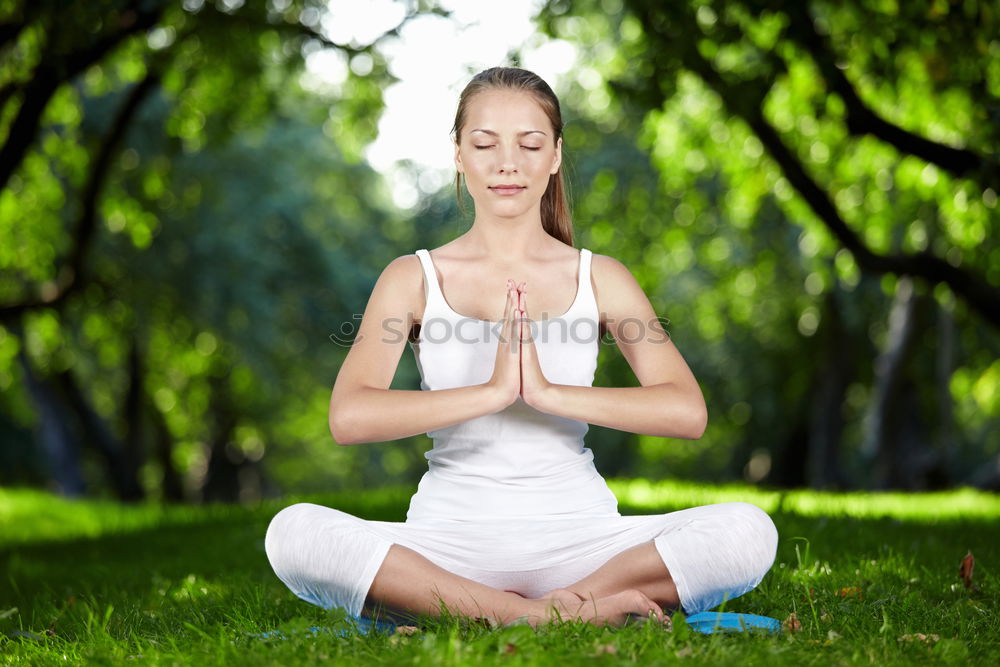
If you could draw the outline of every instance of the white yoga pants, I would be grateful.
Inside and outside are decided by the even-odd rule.
[[[361,615],[368,591],[392,543],[414,550],[445,570],[501,590],[513,591],[532,598],[579,581],[623,550],[652,540],[675,583],[683,610],[689,614],[709,610],[756,587],[774,562],[778,534],[769,516],[757,506],[745,503],[726,503],[702,506],[660,515],[611,516],[529,519],[522,518],[475,521],[443,521],[387,522],[362,519],[338,510],[302,502],[282,509],[272,520],[265,536],[265,550],[275,574],[299,598],[324,608],[343,608],[356,617]]]

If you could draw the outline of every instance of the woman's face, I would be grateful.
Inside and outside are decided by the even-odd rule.
[[[488,90],[475,95],[468,103],[465,120],[455,152],[456,169],[465,176],[467,187],[476,205],[477,214],[484,213],[506,218],[519,217],[539,207],[551,175],[558,171],[561,161],[561,139],[554,141],[554,131],[543,109],[530,93],[510,90]]]

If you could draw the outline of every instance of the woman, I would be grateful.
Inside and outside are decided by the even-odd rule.
[[[425,432],[435,439],[428,466],[403,523],[370,521],[314,504],[296,504],[276,514],[266,534],[266,552],[277,575],[298,596],[321,607],[343,607],[352,615],[440,613],[442,604],[452,613],[509,622],[522,618],[534,626],[558,618],[578,618],[598,624],[622,624],[628,617],[652,615],[666,623],[665,609],[707,610],[756,586],[773,563],[778,535],[768,515],[752,504],[727,503],[650,516],[620,516],[616,499],[594,467],[592,452],[582,444],[589,423],[663,437],[700,438],[708,416],[699,386],[628,269],[614,258],[575,249],[561,178],[562,123],[557,97],[539,76],[517,68],[493,68],[476,75],[462,93],[453,130],[458,188],[463,177],[476,206],[470,230],[431,253],[423,249],[390,262],[376,283],[356,338],[337,378],[331,399],[330,429],[340,445],[393,440]],[[592,387],[600,337],[611,332],[642,387]],[[388,390],[408,337],[422,377],[421,391]],[[389,327],[405,321],[407,337]]]

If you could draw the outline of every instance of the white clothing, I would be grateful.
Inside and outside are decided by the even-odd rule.
[[[519,398],[504,410],[429,432],[435,444],[426,455],[429,466],[411,500],[405,522],[370,521],[315,504],[298,504],[281,510],[270,523],[264,544],[274,572],[300,598],[326,608],[341,607],[358,617],[371,584],[392,543],[410,547],[444,569],[494,587],[531,597],[575,583],[627,548],[652,540],[675,582],[684,611],[690,613],[706,610],[756,587],[774,561],[778,533],[765,511],[743,502],[698,507],[662,515],[620,516],[616,499],[594,466],[592,451],[583,445],[588,423],[537,411]],[[485,383],[492,374],[502,324],[459,315],[445,301],[429,251],[417,250],[423,268],[426,303],[418,339],[412,345],[421,377],[421,389],[430,391]],[[599,313],[590,278],[591,251],[581,249],[578,268],[578,288],[574,302],[564,315],[533,321],[534,340],[543,374],[552,383],[592,387],[597,362]]]

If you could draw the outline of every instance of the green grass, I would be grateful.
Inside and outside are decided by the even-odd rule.
[[[312,664],[323,660],[339,664],[612,664],[676,662],[695,664],[1000,664],[998,581],[994,567],[1000,548],[1000,498],[967,490],[925,496],[762,491],[749,487],[612,481],[624,514],[660,512],[708,502],[749,500],[771,511],[781,536],[776,564],[758,589],[726,605],[726,609],[786,619],[794,611],[803,629],[777,636],[701,635],[677,626],[671,633],[650,624],[614,629],[572,623],[536,631],[524,626],[495,630],[453,619],[436,622],[415,635],[340,636],[305,632],[310,626],[342,626],[341,613],[318,609],[296,599],[271,573],[262,546],[268,519],[288,501],[253,506],[167,507],[67,501],[34,491],[0,489],[0,665],[142,662],[176,664]],[[307,498],[369,518],[402,521],[410,489],[384,489],[362,494],[338,494]],[[977,592],[965,589],[956,572],[968,549],[975,553]],[[254,634],[282,629],[285,639],[260,640]],[[917,633],[938,638],[915,639]]]

